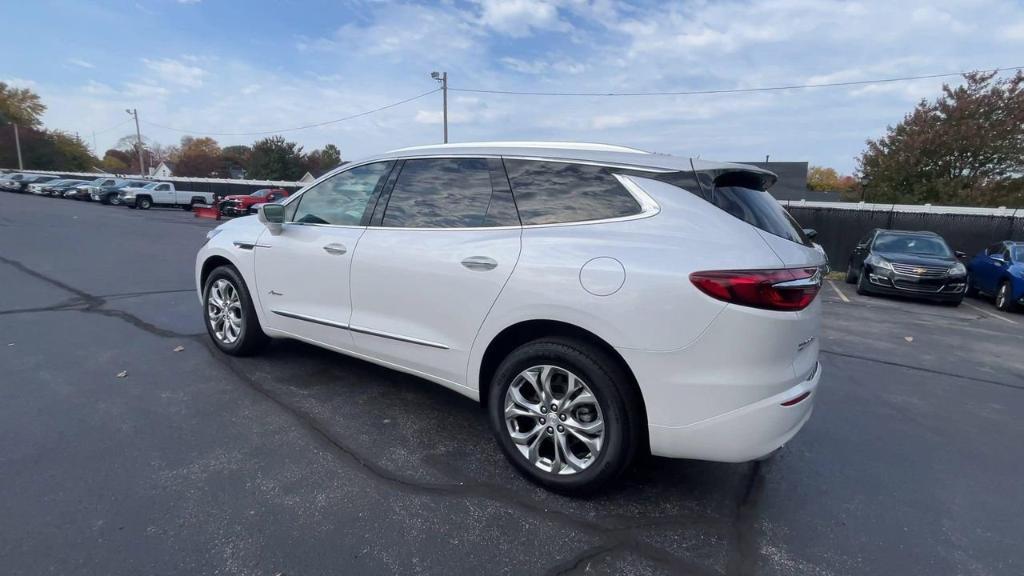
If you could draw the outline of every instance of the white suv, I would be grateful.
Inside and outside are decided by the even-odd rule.
[[[765,191],[777,178],[753,166],[699,161],[608,145],[545,143],[480,143],[407,148],[343,166],[280,203],[261,206],[258,216],[235,219],[211,231],[196,260],[196,280],[210,337],[225,354],[252,354],[271,337],[293,338],[422,377],[481,401],[502,449],[516,467],[536,482],[561,492],[592,490],[620,475],[640,450],[667,457],[739,462],[765,457],[793,437],[808,419],[821,373],[818,362],[822,257],[784,209]]]

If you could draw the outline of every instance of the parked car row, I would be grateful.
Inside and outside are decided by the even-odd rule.
[[[915,297],[958,306],[965,296],[987,295],[993,297],[998,309],[1008,311],[1024,304],[1024,242],[1003,241],[992,245],[980,252],[965,265],[962,261],[968,257],[965,253],[953,250],[941,236],[933,232],[874,229],[858,242],[848,261],[846,281],[857,286],[857,293],[864,295],[879,294]]]
[[[179,207],[192,210],[196,205],[213,206],[217,208],[219,216],[236,217],[254,213],[261,204],[280,201],[289,196],[289,190],[281,188],[264,188],[249,194],[230,195],[222,197],[210,192],[178,190],[174,183],[168,182],[102,176],[92,180],[62,178],[58,176],[26,173],[13,173],[0,176],[0,189],[13,192],[26,192],[38,195],[97,202],[110,205],[125,205],[133,208],[148,209],[154,206]]]

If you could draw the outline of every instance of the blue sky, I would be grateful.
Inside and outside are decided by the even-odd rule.
[[[328,1],[119,0],[113,1],[5,0],[5,49],[0,54],[0,80],[37,90],[47,103],[46,126],[79,133],[90,144],[94,129],[100,153],[133,129],[124,108],[139,108],[144,135],[163,144],[175,144],[183,134],[154,124],[190,131],[194,135],[272,130],[329,120],[367,110],[433,89],[432,70],[448,70],[451,87],[548,91],[677,91],[830,82],[1024,65],[1024,2],[1016,0],[850,1],[815,0],[636,2],[608,0],[487,0],[434,2]],[[898,122],[918,99],[937,95],[943,80],[920,80],[893,84],[746,94],[620,98],[514,96],[451,92],[450,131],[452,141],[495,139],[587,140],[630,145],[654,151],[716,159],[802,160],[851,172],[865,139],[882,135],[887,124]],[[392,148],[440,141],[441,95],[437,94],[350,122],[283,134],[309,150],[333,141],[348,160]],[[252,142],[257,136],[215,136],[222,145]]]

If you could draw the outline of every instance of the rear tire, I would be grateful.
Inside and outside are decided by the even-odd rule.
[[[269,339],[261,328],[252,299],[243,279],[233,266],[224,265],[213,270],[205,280],[203,294],[203,310],[204,324],[215,346],[227,354],[235,356],[248,356],[256,353],[266,345]]]
[[[492,428],[504,454],[518,470],[530,480],[553,491],[574,494],[591,493],[616,480],[632,464],[642,440],[642,405],[627,373],[602,351],[589,343],[573,339],[550,337],[529,342],[515,349],[501,362],[492,379],[487,405]],[[517,415],[509,419],[507,409],[513,409]],[[576,390],[570,390],[568,382],[577,382]],[[542,386],[546,373],[548,386]],[[533,387],[530,377],[539,384]],[[601,432],[595,432],[599,421]]]

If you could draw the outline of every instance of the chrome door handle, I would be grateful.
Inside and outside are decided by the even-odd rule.
[[[473,256],[465,259],[460,263],[469,270],[478,271],[487,271],[496,268],[498,264],[494,259],[483,256]]]
[[[333,243],[323,246],[323,250],[330,254],[335,255],[342,255],[346,253],[347,249],[344,245],[337,243]]]

